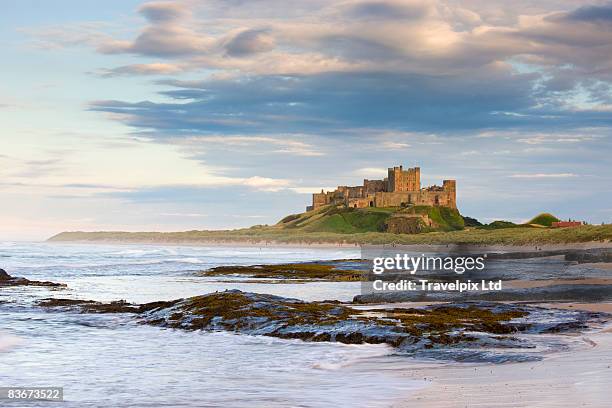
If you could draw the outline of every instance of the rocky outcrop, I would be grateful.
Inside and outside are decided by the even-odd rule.
[[[47,299],[39,304],[45,307],[76,309],[86,313],[133,313],[140,323],[162,327],[185,330],[226,331],[243,334],[268,336],[286,339],[299,339],[309,342],[327,341],[354,344],[370,343],[377,344],[384,343],[396,348],[397,352],[424,357],[498,362],[532,360],[540,357],[519,352],[503,353],[494,350],[523,350],[536,347],[531,341],[518,337],[523,333],[555,333],[587,329],[588,323],[604,318],[598,314],[576,311],[556,311],[528,306],[493,303],[461,303],[429,306],[421,308],[357,309],[338,302],[305,302],[297,299],[231,290],[166,302],[158,302],[136,305],[123,302],[104,303],[69,299]]]
[[[12,279],[12,278],[5,270],[1,269],[0,270],[0,282],[6,281]]]
[[[0,268],[0,287],[17,286],[34,286],[57,287],[66,287],[66,285],[64,284],[47,281],[34,281],[21,277],[14,277],[10,275],[4,270]]]

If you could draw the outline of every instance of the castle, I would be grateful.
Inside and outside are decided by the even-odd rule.
[[[421,188],[419,166],[405,170],[400,166],[388,168],[388,176],[382,180],[364,180],[362,186],[338,186],[335,191],[315,193],[312,198],[312,205],[307,207],[307,211],[315,210],[323,206],[333,204],[342,204],[348,207],[358,208],[371,207],[397,207],[413,205],[442,206],[456,209],[456,180],[444,180],[442,187],[434,185],[429,187]]]

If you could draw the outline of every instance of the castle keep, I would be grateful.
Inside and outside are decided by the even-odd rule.
[[[445,207],[456,208],[456,180],[444,180],[442,186],[433,186],[421,188],[420,177],[420,167],[415,167],[404,170],[402,166],[388,168],[388,176],[382,180],[364,180],[362,186],[339,186],[335,191],[317,193],[313,194],[312,205],[307,207],[306,211],[315,210],[328,204],[343,204],[348,207],[358,208],[371,207],[396,207],[414,205],[441,206]]]

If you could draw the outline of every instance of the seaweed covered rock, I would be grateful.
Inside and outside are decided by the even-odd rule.
[[[25,278],[21,277],[14,277],[10,275],[4,270],[0,268],[0,287],[17,286],[33,286],[56,287],[66,287],[66,285],[64,284],[46,281],[37,281],[29,280]]]
[[[387,344],[395,348],[397,352],[415,356],[471,361],[527,361],[541,358],[532,354],[519,352],[507,353],[509,349],[541,349],[541,345],[535,346],[533,336],[521,337],[522,332],[530,334],[576,332],[586,328],[598,319],[604,319],[602,315],[588,312],[547,309],[530,306],[484,302],[441,304],[415,308],[355,308],[336,302],[306,302],[296,299],[264,294],[228,290],[189,298],[136,305],[122,301],[107,303],[69,299],[47,299],[40,302],[39,306],[74,309],[87,313],[133,313],[140,323],[167,328],[185,330],[224,331],[252,335],[261,335],[287,339],[298,339],[310,342],[337,342],[349,344]]]
[[[338,268],[339,260],[330,263],[302,263],[280,264],[271,264],[244,266],[219,266],[206,271],[201,272],[200,275],[209,277],[218,276],[239,276],[253,278],[276,279],[289,279],[315,281],[360,281],[364,271]]]
[[[49,308],[57,308],[78,310],[83,313],[141,313],[160,308],[165,308],[171,306],[178,301],[162,301],[147,303],[139,305],[129,303],[124,300],[113,301],[107,303],[88,300],[60,298],[47,298],[37,302],[38,306]]]

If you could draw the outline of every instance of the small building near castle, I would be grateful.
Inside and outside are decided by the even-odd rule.
[[[323,206],[332,204],[337,205],[342,204],[348,207],[356,208],[373,207],[400,207],[414,205],[438,206],[456,208],[456,180],[443,180],[442,186],[432,186],[421,188],[419,167],[409,168],[405,170],[400,166],[388,168],[388,176],[382,180],[364,180],[362,186],[338,186],[336,190],[327,192],[323,191],[313,194],[312,205],[307,207],[306,211],[315,210]]]

